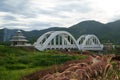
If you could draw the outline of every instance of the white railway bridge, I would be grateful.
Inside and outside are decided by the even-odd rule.
[[[48,49],[71,49],[86,50],[102,50],[103,48],[103,46],[100,42],[98,38],[94,35],[84,35],[80,36],[77,40],[68,32],[64,31],[52,31],[48,32],[39,37],[35,43],[34,42],[34,47],[37,49],[41,51]]]

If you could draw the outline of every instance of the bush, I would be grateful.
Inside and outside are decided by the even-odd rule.
[[[9,70],[13,70],[26,69],[27,67],[27,66],[23,64],[17,64],[9,65],[9,64],[4,67],[7,67],[5,68]]]
[[[32,65],[33,66],[49,66],[54,64],[56,62],[53,61],[42,59],[38,61],[34,61]]]
[[[32,59],[29,57],[28,57],[24,56],[26,57],[21,57],[18,61],[19,63],[24,64],[28,64],[32,62]]]
[[[0,67],[0,71],[5,71],[7,69],[4,67]]]

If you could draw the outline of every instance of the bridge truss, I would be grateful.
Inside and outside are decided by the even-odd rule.
[[[49,32],[48,32],[39,37],[35,43],[34,42],[34,47],[37,49],[41,51],[48,49],[69,49],[67,50],[71,49],[86,50],[102,50],[103,48],[103,46],[100,42],[98,38],[94,35],[83,35],[78,38],[78,40],[75,39],[69,32],[63,31],[51,31]]]

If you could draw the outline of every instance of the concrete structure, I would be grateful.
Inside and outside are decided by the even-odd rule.
[[[65,31],[52,31],[48,32],[39,37],[37,41],[34,43],[34,47],[39,50],[41,51],[47,49],[71,49],[86,50],[102,50],[103,48],[103,46],[100,42],[98,38],[94,35],[85,35],[79,36],[81,37],[77,39],[79,40],[75,40],[75,38],[69,33]]]
[[[77,43],[79,46],[80,50],[103,50],[103,46],[100,42],[98,38],[94,35],[83,35],[79,37],[77,41]]]
[[[16,33],[16,35],[12,37],[11,41],[10,39],[11,43],[11,46],[26,46],[26,43],[28,40],[27,41],[25,35],[24,37],[21,31],[19,29]]]

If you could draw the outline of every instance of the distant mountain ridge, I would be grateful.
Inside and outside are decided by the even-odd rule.
[[[74,25],[68,28],[58,27],[54,27],[42,30],[37,30],[27,31],[23,31],[23,33],[27,38],[30,42],[32,42],[36,41],[37,38],[43,34],[49,31],[57,31],[62,30],[70,32],[75,38],[77,38],[84,34],[94,34],[103,42],[111,42],[115,43],[120,44],[120,20],[112,22],[105,24],[101,23],[97,21],[91,20],[87,20],[89,21],[84,21]],[[15,35],[16,29],[10,30],[12,29],[1,29],[0,32],[0,42],[4,42],[9,41],[12,36]]]

